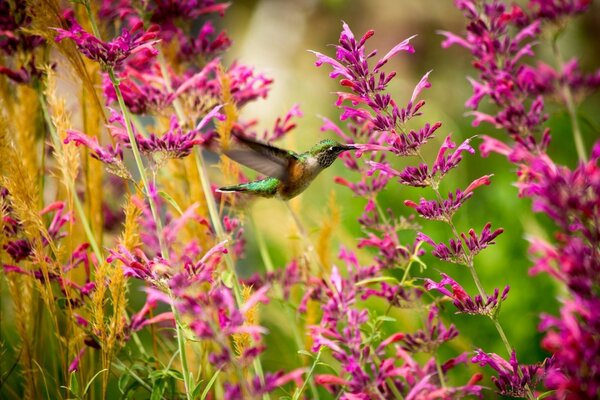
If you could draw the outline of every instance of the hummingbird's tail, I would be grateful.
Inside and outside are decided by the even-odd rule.
[[[249,190],[245,185],[234,185],[230,186],[227,186],[221,187],[216,190],[216,192],[224,193],[241,192],[245,192]]]
[[[280,181],[275,178],[266,178],[266,179],[229,186],[221,187],[216,191],[226,193],[239,192],[243,192],[254,195],[268,198],[272,197],[276,195],[277,191]]]

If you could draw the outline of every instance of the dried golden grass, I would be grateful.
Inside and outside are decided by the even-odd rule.
[[[10,115],[10,122],[6,115],[0,113],[0,154],[1,166],[0,185],[8,190],[10,197],[10,205],[12,214],[20,223],[23,234],[28,240],[32,247],[32,262],[22,262],[20,266],[27,270],[31,270],[34,266],[42,272],[44,279],[43,283],[30,276],[17,276],[10,274],[6,277],[9,284],[9,291],[15,307],[15,325],[20,337],[24,356],[21,360],[25,382],[25,398],[34,398],[36,391],[36,359],[40,358],[36,354],[33,342],[41,326],[35,326],[38,320],[34,318],[42,310],[37,310],[33,287],[36,285],[44,302],[48,309],[51,320],[58,335],[58,319],[50,279],[50,273],[57,273],[56,268],[48,263],[42,241],[42,237],[47,240],[54,253],[58,253],[57,248],[53,245],[39,212],[40,196],[36,180],[37,172],[32,174],[28,169],[19,147],[31,141],[24,136],[32,133],[27,127],[25,132],[16,132],[18,125],[14,122],[22,116]],[[4,109],[0,102],[0,109]]]
[[[44,37],[47,43],[53,46],[64,56],[74,73],[80,80],[89,92],[93,94],[93,101],[89,106],[93,106],[97,108],[104,119],[106,124],[106,119],[104,115],[104,109],[94,86],[94,79],[92,79],[92,72],[88,70],[80,52],[77,49],[73,42],[69,40],[63,40],[59,43],[55,42],[56,31],[51,28],[64,28],[62,21],[62,10],[61,3],[57,0],[26,0],[29,10],[35,10],[35,13],[30,13],[31,21],[31,26],[26,32]]]
[[[239,333],[233,335],[233,341],[234,349],[238,357],[239,357],[248,349],[252,346],[252,339],[249,333]],[[246,311],[244,315],[244,325],[248,326],[258,324],[258,303]],[[244,303],[252,296],[253,292],[251,286],[242,285],[242,297]]]
[[[103,186],[103,182],[105,175],[105,169],[100,166],[99,161],[92,158],[90,150],[84,147],[84,151],[83,165],[85,174],[86,208],[87,220],[89,221],[97,242],[101,247],[103,240],[103,213],[102,206],[104,193]],[[83,130],[88,136],[97,138],[100,143],[103,123],[102,120],[103,116],[97,107],[88,107],[87,105],[92,104],[96,93],[89,90],[87,86],[83,86],[80,91],[80,98],[79,100],[83,125]],[[94,80],[95,85],[99,87],[101,82],[98,63],[86,62],[87,68]]]
[[[39,115],[39,105],[36,91],[25,85],[18,85],[16,88],[13,117],[14,125],[14,144],[16,149],[21,155],[25,171],[32,176],[38,176],[39,170],[37,157],[39,152],[33,150],[36,149],[36,132],[39,126],[36,122],[35,117]]]
[[[80,158],[79,151],[74,145],[65,145],[64,140],[67,135],[67,130],[71,128],[71,116],[67,109],[64,98],[57,96],[57,87],[56,74],[51,68],[47,68],[44,94],[48,105],[48,110],[50,119],[58,136],[59,141],[52,141],[53,154],[58,166],[58,174],[66,192],[69,205],[72,205],[72,197],[77,194],[71,192],[71,182],[75,182],[79,171],[80,163]]]
[[[316,249],[320,262],[324,269],[323,273],[328,276],[331,270],[331,252],[330,250],[333,233],[340,222],[340,211],[336,201],[335,191],[331,190],[330,193],[328,203],[328,212],[323,218],[316,245]]]

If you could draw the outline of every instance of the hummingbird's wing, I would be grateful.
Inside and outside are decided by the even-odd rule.
[[[298,160],[298,155],[293,152],[278,148],[274,146],[247,138],[240,135],[234,135],[238,140],[244,146],[225,150],[223,153],[235,161],[248,167],[260,173],[283,181],[286,180],[290,165]]]

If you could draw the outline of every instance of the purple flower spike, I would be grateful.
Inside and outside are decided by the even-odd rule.
[[[413,353],[420,352],[435,353],[440,345],[457,337],[459,333],[454,325],[450,325],[448,328],[444,325],[439,317],[439,310],[434,304],[430,308],[429,314],[425,324],[425,328],[413,334],[406,334],[402,339],[404,349]]]
[[[451,169],[456,167],[462,159],[462,153],[466,151],[474,155],[475,151],[469,144],[471,139],[465,140],[452,154],[446,155],[447,151],[456,147],[456,144],[452,142],[451,137],[448,136],[441,147],[432,168],[432,175],[439,173],[438,179],[447,173]]]
[[[500,296],[498,288],[494,289],[494,293],[485,300],[479,294],[474,297],[469,296],[461,285],[444,273],[441,273],[443,279],[439,283],[426,278],[425,289],[430,290],[436,290],[451,299],[459,313],[464,313],[474,315],[483,315],[492,316],[496,313],[499,306],[506,298],[511,287],[507,285]],[[450,286],[451,290],[447,290],[446,286]]]
[[[459,189],[457,189],[455,195],[449,193],[448,198],[441,203],[436,200],[426,200],[421,198],[418,204],[407,199],[404,204],[416,210],[422,217],[426,219],[450,222],[454,214],[462,205],[466,201],[473,195],[473,192],[463,192]]]
[[[429,237],[423,233],[419,232],[416,239],[418,241],[425,242],[434,247],[432,254],[439,259],[449,262],[458,264],[467,265],[468,261],[466,253],[464,252],[462,242],[454,239],[450,239],[447,246],[445,243],[436,243]]]
[[[75,19],[73,10],[68,10],[64,16],[69,29],[54,28],[58,33],[54,41],[59,42],[66,38],[73,40],[79,51],[87,57],[100,63],[105,70],[119,69],[127,57],[145,50],[155,56],[159,52],[153,47],[157,42],[158,26],[154,25],[146,31],[139,32],[143,27],[143,23],[140,21],[133,26],[130,30],[123,30],[120,36],[109,42],[104,42],[84,30]]]
[[[486,353],[478,349],[475,356],[472,358],[472,362],[484,366],[488,365],[499,374],[491,379],[496,386],[499,394],[512,397],[521,398],[528,397],[528,393],[531,393],[545,372],[541,364],[529,365],[520,365],[517,360],[515,351],[513,350],[509,361],[507,361],[495,353]]]
[[[492,232],[490,228],[491,228],[491,224],[487,223],[484,227],[481,233],[478,237],[473,229],[470,229],[467,235],[463,233],[461,235],[463,241],[467,247],[471,252],[471,256],[475,256],[477,254],[482,250],[486,248],[490,245],[495,243],[493,240],[504,231],[501,227]]]

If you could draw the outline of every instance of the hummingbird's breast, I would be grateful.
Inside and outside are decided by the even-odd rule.
[[[296,196],[305,190],[322,170],[319,166],[316,158],[311,157],[304,161],[292,164],[290,168],[288,177],[286,181],[282,181],[278,191],[278,196],[284,200],[288,200]]]

